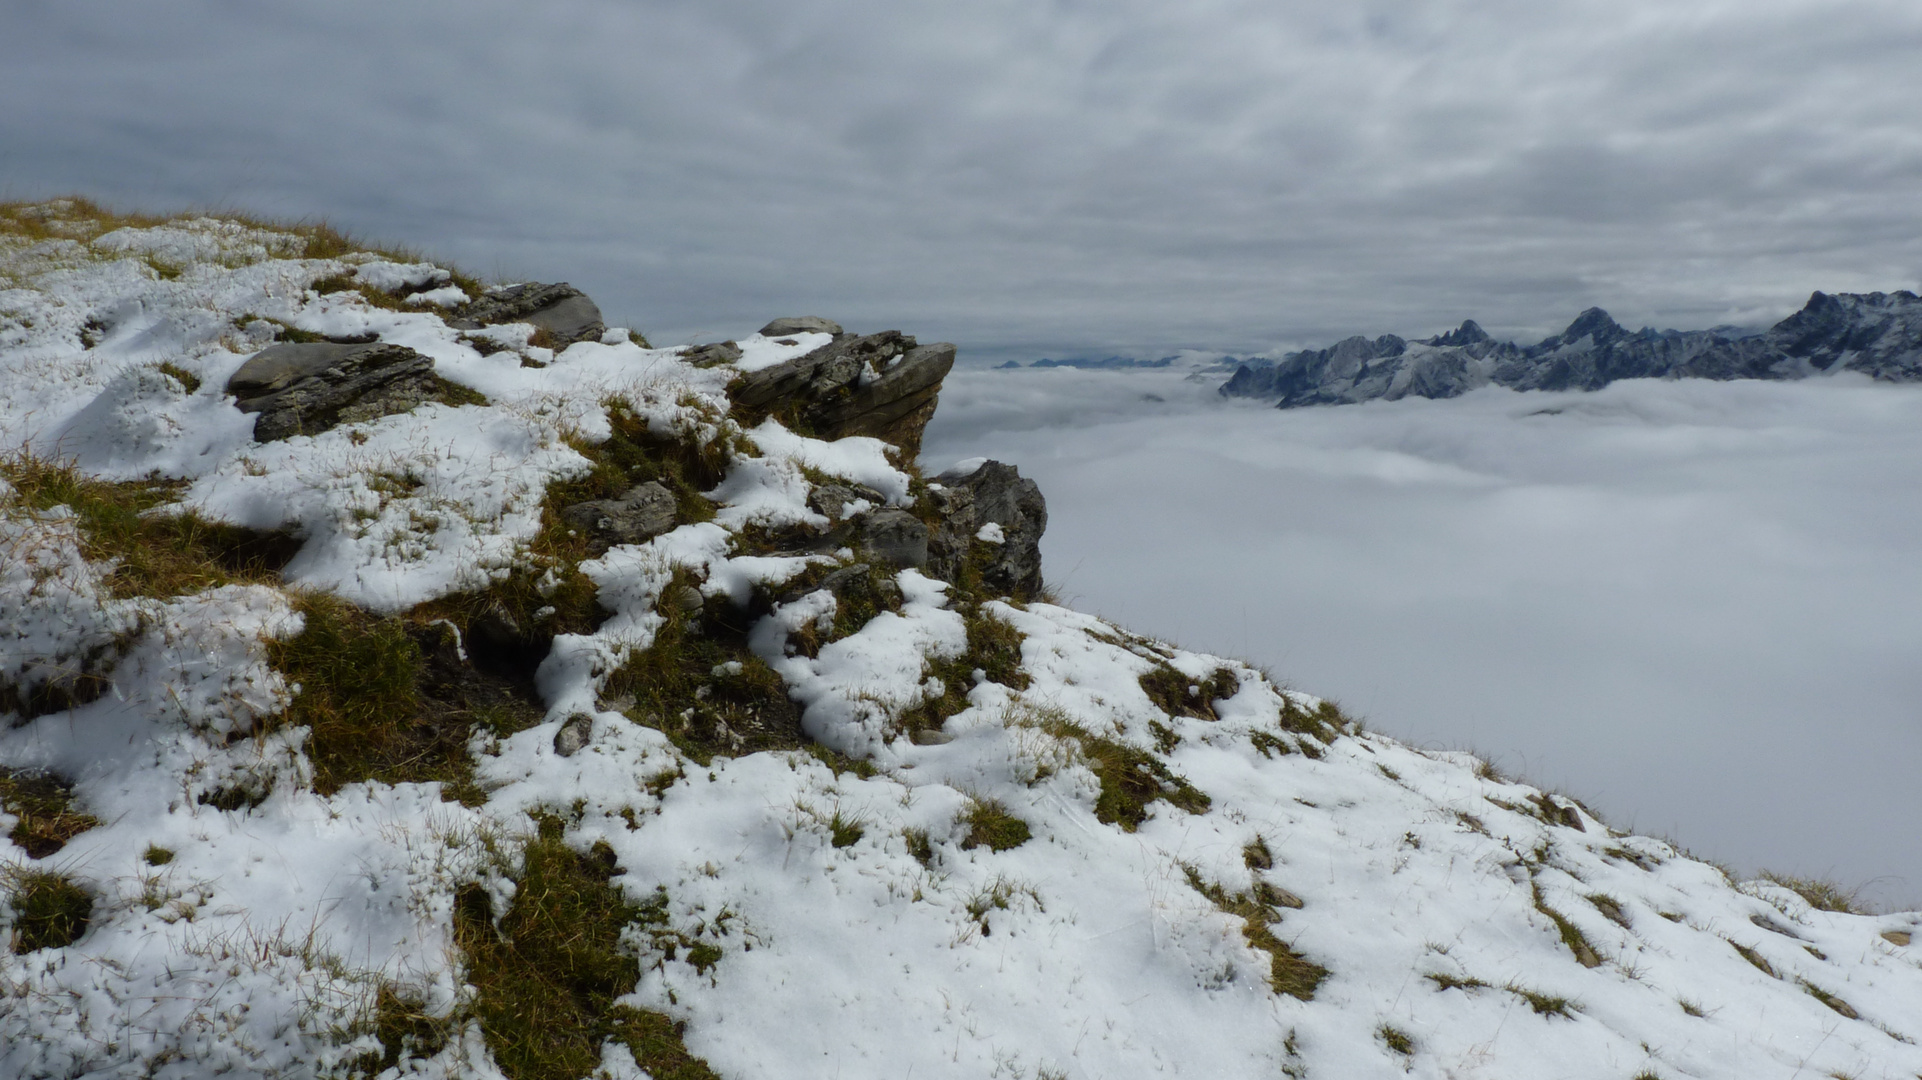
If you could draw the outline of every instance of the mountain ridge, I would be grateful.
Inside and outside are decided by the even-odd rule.
[[[1270,365],[1242,364],[1218,390],[1223,396],[1272,400],[1281,408],[1418,397],[1443,400],[1489,384],[1517,390],[1596,390],[1617,380],[1634,378],[1795,379],[1853,371],[1884,382],[1922,381],[1922,300],[1913,293],[1826,294],[1818,290],[1800,310],[1759,334],[1732,336],[1718,331],[1627,330],[1596,306],[1583,311],[1561,332],[1528,346],[1494,340],[1472,319],[1451,331],[1415,342],[1388,334],[1372,339],[1356,335],[1323,349],[1292,352]]]

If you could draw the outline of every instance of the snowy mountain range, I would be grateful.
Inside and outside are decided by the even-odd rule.
[[[1408,397],[1449,398],[1490,383],[1519,390],[1594,390],[1622,378],[1796,379],[1852,370],[1886,382],[1922,380],[1922,299],[1905,290],[1886,294],[1813,294],[1804,308],[1759,335],[1726,328],[1702,331],[1626,330],[1597,307],[1583,312],[1562,333],[1527,346],[1495,341],[1472,320],[1445,334],[1412,343],[1394,335],[1348,338],[1326,349],[1296,351],[1269,365],[1244,363],[1219,389],[1224,396],[1272,399],[1282,408]]]
[[[1153,640],[1051,601],[1037,560],[1046,502],[1011,466],[979,460],[927,477],[912,458],[955,349],[802,317],[698,348],[656,349],[561,283],[488,287],[450,268],[360,246],[329,230],[207,217],[144,220],[65,200],[0,206],[0,443],[0,663],[0,1077],[742,1078],[791,1077],[1793,1078],[1922,1076],[1922,912],[1862,913],[1820,881],[1741,881],[1663,840],[1614,830],[1575,801],[1506,777],[1473,756],[1407,747],[1250,665]],[[1410,348],[1469,356],[1485,343],[1467,338]],[[1599,318],[1576,340],[1616,342]]]

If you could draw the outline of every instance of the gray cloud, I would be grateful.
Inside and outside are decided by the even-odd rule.
[[[575,279],[617,313],[667,338],[743,332],[777,311],[819,310],[861,325],[895,325],[976,345],[1258,348],[1365,332],[1427,333],[1472,315],[1499,332],[1547,332],[1593,302],[1629,321],[1691,326],[1780,316],[1812,290],[1913,287],[1922,268],[1922,211],[1911,198],[1922,157],[1912,106],[1922,11],[1873,0],[1732,5],[1416,3],[843,3],[239,4],[204,2],[159,6],[15,3],[0,35],[0,181],[16,196],[80,189],[128,206],[229,205],[278,215],[317,216],[501,273]]]

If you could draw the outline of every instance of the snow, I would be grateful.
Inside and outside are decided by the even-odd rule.
[[[1881,935],[1922,926],[1922,913],[1854,916],[1814,910],[1785,888],[1729,880],[1662,841],[1620,834],[1563,802],[1551,825],[1533,788],[1484,775],[1466,755],[1420,751],[1357,728],[1321,740],[1289,730],[1283,716],[1318,705],[1241,664],[1135,636],[1092,616],[1044,603],[982,605],[1021,633],[1025,690],[978,677],[931,746],[893,736],[899,710],[944,692],[927,663],[965,655],[968,632],[944,582],[901,570],[902,605],[810,656],[792,651],[788,632],[834,615],[826,591],[776,604],[747,642],[785,681],[810,738],[875,766],[865,779],[795,751],[717,757],[705,768],[600,699],[605,675],[662,627],[658,603],[680,569],[711,596],[744,597],[832,556],[740,554],[734,535],[750,525],[825,524],[806,504],[809,470],[870,486],[895,506],[912,504],[912,481],[875,439],[809,440],[770,421],[747,432],[725,417],[727,368],[692,369],[672,351],[589,341],[553,355],[481,354],[432,312],[385,310],[307,286],[345,270],[414,287],[440,278],[389,262],[279,258],[273,236],[180,222],[93,243],[93,255],[17,256],[0,359],[0,434],[46,453],[65,449],[95,476],[182,478],[182,505],[252,528],[289,528],[304,541],[281,586],[230,586],[181,597],[115,597],[69,514],[0,504],[0,682],[28,687],[79,667],[111,683],[93,702],[0,726],[0,765],[57,770],[100,821],[49,861],[97,893],[92,929],[71,946],[0,958],[0,1075],[80,1077],[325,1075],[370,1046],[343,1033],[382,981],[411,988],[442,1015],[461,1015],[466,986],[452,938],[453,893],[465,882],[512,889],[488,842],[527,835],[533,811],[567,809],[569,842],[611,846],[625,893],[638,902],[666,888],[671,925],[722,950],[711,968],[648,953],[627,1002],[684,1021],[687,1046],[723,1076],[1215,1076],[1431,1077],[1916,1075],[1922,1064],[1922,955]],[[528,560],[544,486],[588,467],[576,447],[608,437],[610,407],[632,411],[654,432],[731,447],[717,515],[581,564],[612,616],[592,633],[560,635],[537,676],[547,722],[473,747],[486,804],[465,809],[430,784],[349,784],[330,797],[312,792],[303,729],[256,732],[298,692],[268,663],[268,642],[300,631],[287,588],[323,589],[386,613],[476,587]],[[367,333],[417,349],[490,405],[439,406],[259,446],[219,386],[267,338],[247,329],[252,314],[322,334]],[[1074,728],[1161,756],[1211,801],[1205,813],[1155,801],[1136,832],[1097,820],[1100,784]],[[1265,883],[1295,895],[1273,932],[1330,974],[1310,1001],[1275,993],[1239,921],[1190,885],[1191,876],[1234,894]],[[1163,713],[1139,680],[1164,665],[1202,683],[1225,667],[1237,688],[1204,719]],[[498,1076],[478,1027],[469,1022],[433,1061],[410,1063],[411,1076]],[[1029,824],[1033,839],[1006,851],[965,847],[968,808],[991,799]],[[742,369],[805,353],[824,335],[797,335],[794,346],[744,339]],[[626,1048],[608,1044],[597,1075],[611,1080],[645,1075]],[[575,714],[590,718],[587,746],[563,758],[554,735]],[[1547,910],[1579,928],[1599,962],[1581,965]],[[192,258],[178,278],[157,277],[134,252]],[[220,811],[200,797],[241,786],[258,804]],[[1538,1014],[1519,991],[1568,999],[1568,1016]],[[1385,1024],[1413,1039],[1406,1058],[1379,1037]],[[153,366],[164,360],[202,380],[197,392]],[[1849,1003],[1851,1020],[1804,989],[1804,982]],[[858,823],[860,838],[836,847],[834,821]],[[1274,865],[1253,869],[1243,851],[1260,840]],[[91,316],[110,326],[91,346],[78,333]],[[142,861],[150,845],[175,852],[163,867]],[[5,868],[37,865],[7,843]],[[1486,983],[1445,990],[1430,975]],[[1588,897],[1612,897],[1623,924]]]

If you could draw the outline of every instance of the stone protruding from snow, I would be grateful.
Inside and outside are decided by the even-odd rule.
[[[747,374],[728,391],[736,405],[753,414],[784,413],[817,436],[830,440],[848,436],[872,436],[897,445],[909,459],[917,455],[925,426],[935,410],[942,381],[953,365],[957,348],[951,344],[919,345],[914,338],[893,330],[871,335],[842,337],[801,357]]]
[[[870,508],[885,505],[888,499],[879,492],[860,484],[824,484],[814,487],[808,498],[808,507],[834,521],[841,521]]]
[[[1047,523],[1046,503],[1035,481],[1021,477],[1016,467],[990,459],[965,473],[957,470],[942,474],[929,492],[942,519],[929,538],[929,573],[953,581],[971,554],[978,559],[983,582],[987,587],[1021,599],[1038,596],[1043,588],[1039,542]],[[997,544],[979,538],[988,524],[998,526],[1001,539]]]
[[[289,343],[275,344],[248,359],[225,384],[241,410],[260,414],[253,431],[256,441],[269,442],[300,434],[314,434],[339,424],[369,420],[380,416],[409,411],[434,394],[433,361],[404,346],[378,342],[365,344]]]
[[[486,325],[520,322],[530,323],[554,339],[553,347],[559,349],[580,341],[598,341],[606,329],[601,312],[591,299],[568,283],[526,283],[507,286],[493,290],[466,306],[449,324],[459,329],[477,329]]]
[[[1813,294],[1803,309],[1759,335],[1724,327],[1699,331],[1626,330],[1598,307],[1583,311],[1562,333],[1528,346],[1494,340],[1471,319],[1453,331],[1422,341],[1407,341],[1389,334],[1372,340],[1354,336],[1328,348],[1290,353],[1277,362],[1243,364],[1219,390],[1224,396],[1274,399],[1280,408],[1414,397],[1449,398],[1490,383],[1519,390],[1596,390],[1616,380],[1633,378],[1790,379],[1854,370],[1884,381],[1922,381],[1922,297],[1900,290],[1890,294]]]
[[[576,713],[569,716],[563,723],[554,736],[553,745],[556,754],[564,758],[573,756],[586,746],[591,739],[593,718],[585,713]]]
[[[768,338],[780,338],[806,333],[825,333],[835,336],[841,336],[844,332],[840,324],[817,316],[775,318],[759,331],[762,336]]]
[[[597,500],[568,505],[559,512],[562,520],[571,526],[612,544],[639,544],[673,528],[676,520],[677,506],[674,494],[660,483],[651,481],[632,487],[617,499]]]
[[[683,360],[692,365],[705,368],[738,361],[744,353],[735,341],[724,341],[687,347],[680,354]]]

